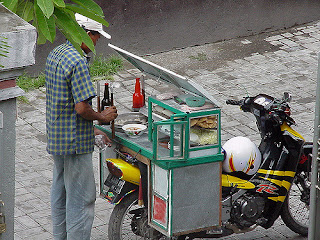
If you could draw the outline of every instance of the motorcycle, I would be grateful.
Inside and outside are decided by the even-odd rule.
[[[221,225],[213,229],[196,232],[185,235],[168,238],[148,225],[147,207],[140,204],[142,187],[140,180],[145,181],[147,175],[145,166],[129,154],[118,151],[119,158],[106,160],[109,171],[109,174],[104,184],[108,189],[107,199],[115,205],[109,220],[108,236],[110,240],[129,239],[177,239],[218,238],[237,233],[242,233],[250,231],[260,226],[266,229],[270,228],[280,215],[286,226],[293,231],[303,236],[308,234],[310,195],[310,182],[312,143],[306,142],[300,134],[290,127],[296,123],[291,116],[290,107],[291,96],[286,92],[281,100],[264,94],[260,94],[254,97],[245,97],[239,101],[227,99],[226,103],[232,105],[238,105],[242,111],[251,113],[255,116],[257,126],[261,136],[261,142],[257,149],[255,157],[250,161],[245,169],[240,170],[234,162],[238,156],[227,148],[227,143],[223,146],[225,157],[223,164],[222,181],[222,221]],[[262,156],[257,162],[258,155]],[[147,187],[144,191],[145,195]]]

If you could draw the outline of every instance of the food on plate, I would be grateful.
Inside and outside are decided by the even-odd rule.
[[[135,138],[142,135],[145,131],[148,128],[145,125],[141,124],[127,124],[122,127],[123,130],[127,135],[128,136],[132,138]]]
[[[213,128],[217,128],[217,116],[213,115],[215,116],[209,116],[197,118],[194,118],[190,120],[190,125],[191,127],[196,126],[203,128],[207,128],[211,129]]]
[[[195,143],[199,143],[199,136],[195,133],[191,132],[190,135],[190,141]]]
[[[209,145],[216,144],[218,139],[217,131],[215,130],[211,130],[196,128],[192,128],[191,130],[190,137],[190,141],[196,144],[201,145]]]
[[[140,130],[140,128],[138,127],[128,127],[130,128],[126,128],[126,130],[134,131],[135,130]]]
[[[199,119],[197,118],[193,118],[192,120],[191,118],[190,125],[191,127],[197,124],[197,123]]]

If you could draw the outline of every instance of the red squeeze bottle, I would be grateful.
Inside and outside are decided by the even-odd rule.
[[[133,105],[132,107],[134,111],[138,111],[139,109],[140,108],[144,106],[144,98],[141,92],[140,83],[140,78],[136,78],[135,89],[135,91],[133,95]]]

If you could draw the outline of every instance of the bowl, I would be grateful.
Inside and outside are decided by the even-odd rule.
[[[123,131],[127,134],[126,135],[132,138],[136,138],[140,136],[144,133],[147,128],[147,126],[142,124],[124,124],[126,125],[122,126]]]
[[[115,130],[119,132],[124,132],[122,128],[124,125],[129,124],[142,124],[147,126],[148,120],[147,122],[147,117],[138,112],[126,112],[128,113],[123,113],[118,115],[118,116],[114,121]]]

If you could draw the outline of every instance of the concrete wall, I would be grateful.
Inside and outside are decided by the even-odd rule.
[[[106,19],[111,25],[105,30],[112,35],[111,43],[139,55],[143,55],[196,45],[215,42],[217,41],[255,34],[262,32],[277,30],[313,21],[320,19],[320,0],[143,0],[96,0],[104,10]],[[37,51],[37,66],[43,64],[48,51],[57,44],[52,45],[40,46]],[[107,48],[108,40],[102,40],[98,43],[97,50],[105,54],[111,53]],[[64,41],[63,37],[59,36],[58,43]]]
[[[4,206],[0,207],[0,211],[5,217],[6,231],[0,235],[0,240],[14,240],[14,216],[15,194],[15,156],[16,134],[15,123],[17,115],[16,108],[16,97],[21,96],[23,92],[16,84],[15,78],[20,75],[27,66],[34,64],[35,60],[36,30],[33,26],[23,20],[11,12],[0,4],[0,35],[5,42],[9,45],[7,57],[0,56],[0,65],[4,65],[0,69],[0,156],[0,200],[4,201]]]
[[[5,57],[0,56],[0,63],[3,67],[0,70],[0,82],[8,78],[12,78],[19,75],[19,69],[35,64],[35,54],[36,48],[35,41],[36,43],[37,33],[35,27],[34,27],[16,15],[11,12],[0,4],[0,34],[1,38],[0,39],[10,46],[7,50],[8,52]],[[17,72],[13,76],[13,71]]]
[[[13,240],[14,238],[14,215],[15,193],[15,148],[16,140],[15,142],[16,134],[15,126],[16,116],[16,99],[15,98],[4,101],[0,101],[0,110],[3,115],[0,120],[4,126],[0,128],[0,193],[1,191],[0,199],[4,202],[4,206],[0,209],[5,216],[5,220],[7,227],[6,232],[0,235],[0,239]]]

